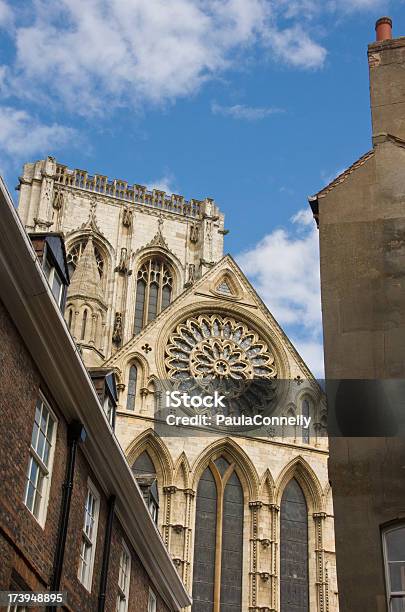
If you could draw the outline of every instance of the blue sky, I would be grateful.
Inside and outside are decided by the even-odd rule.
[[[226,251],[234,255],[315,373],[322,373],[322,346],[319,299],[317,233],[308,213],[307,198],[371,147],[366,45],[374,40],[374,20],[387,13],[394,19],[394,36],[405,35],[405,0],[105,0],[15,1],[0,0],[0,170],[13,190],[23,163],[52,153],[64,164],[155,187],[197,198],[213,197],[226,214]]]

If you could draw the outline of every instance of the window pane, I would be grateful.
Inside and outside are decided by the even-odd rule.
[[[58,274],[56,270],[54,268],[54,272],[52,286],[52,292],[58,303],[59,304],[60,304],[62,292],[63,284],[61,279]]]
[[[243,544],[243,521],[244,503],[242,487],[237,475],[234,471],[229,479],[224,491],[223,508],[222,542],[221,579],[221,612],[242,612],[242,566]]]
[[[171,298],[171,288],[168,286],[164,286],[162,292],[162,309],[164,309],[170,304]]]
[[[43,458],[44,448],[45,442],[45,438],[44,434],[42,430],[40,430],[38,437],[38,441],[36,450],[41,459]]]
[[[193,612],[213,612],[215,568],[216,538],[217,498],[217,492],[214,478],[210,469],[206,468],[199,482],[197,492],[195,534],[194,563],[193,584]]]
[[[309,401],[305,399],[304,399],[302,403],[302,416],[308,418],[310,414],[310,408]],[[304,428],[306,427],[302,426],[302,442],[305,443],[309,444],[310,440],[310,433],[309,428]]]
[[[135,310],[135,318],[134,329],[135,333],[139,333],[143,326],[143,318],[145,298],[145,293],[146,285],[144,280],[138,280],[137,284],[137,288]]]
[[[128,382],[127,407],[127,410],[134,410],[135,408],[136,389],[137,379],[137,368],[134,364],[130,368]]]
[[[150,285],[149,293],[148,316],[148,322],[149,322],[156,318],[157,311],[158,291],[158,284],[154,283]]]
[[[280,531],[281,535],[280,550],[280,582],[281,612],[309,612],[308,563],[308,519],[306,501],[300,486],[294,478],[289,482],[284,491],[281,504],[280,515]]]
[[[398,598],[394,598],[391,600],[390,611],[391,612],[405,612],[405,597],[400,597]]]
[[[405,562],[397,562],[393,563],[389,563],[390,588],[391,592],[405,592]]]
[[[31,445],[33,448],[36,448],[38,435],[39,429],[37,422],[34,422],[33,430],[32,434]]]
[[[388,561],[405,561],[405,527],[392,530],[386,533],[386,543],[387,555]]]
[[[43,268],[45,274],[48,281],[50,280],[50,276],[52,271],[52,267],[48,259],[45,257]]]
[[[35,488],[32,482],[31,481],[27,481],[26,499],[25,504],[30,511],[34,510],[33,509],[34,501]]]

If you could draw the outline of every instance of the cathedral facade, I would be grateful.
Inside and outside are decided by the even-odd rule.
[[[111,368],[115,373],[119,396],[114,429],[180,576],[193,597],[192,612],[334,612],[338,610],[332,498],[327,469],[326,407],[323,393],[301,357],[231,257],[223,254],[224,216],[212,199],[186,201],[181,197],[78,170],[72,170],[50,158],[25,165],[20,182],[19,215],[28,232],[60,232],[64,235],[71,278],[64,318],[88,368]],[[213,375],[266,380],[286,380],[277,410],[283,416],[311,415],[310,429],[284,432],[269,428],[254,437],[238,431],[207,432],[181,428],[168,436],[162,435],[155,414],[161,398],[161,381]]]

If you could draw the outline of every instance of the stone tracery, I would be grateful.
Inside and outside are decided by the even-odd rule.
[[[190,393],[200,390],[212,391],[215,387],[226,393],[229,413],[251,413],[264,409],[266,402],[274,397],[274,389],[268,383],[264,388],[264,382],[276,378],[277,372],[274,356],[265,341],[245,323],[234,317],[215,314],[207,314],[188,318],[179,324],[171,335],[167,344],[165,364],[168,378]]]

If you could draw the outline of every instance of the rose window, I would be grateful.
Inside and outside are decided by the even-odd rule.
[[[170,337],[166,349],[165,363],[169,379],[185,390],[192,392],[198,389],[208,392],[216,388],[226,393],[231,405],[229,411],[234,411],[236,398],[238,401],[238,411],[252,411],[252,406],[259,410],[262,405],[264,396],[269,397],[269,380],[276,378],[277,370],[274,357],[266,342],[261,339],[259,335],[244,323],[232,317],[216,315],[203,315],[190,318],[179,324]]]

